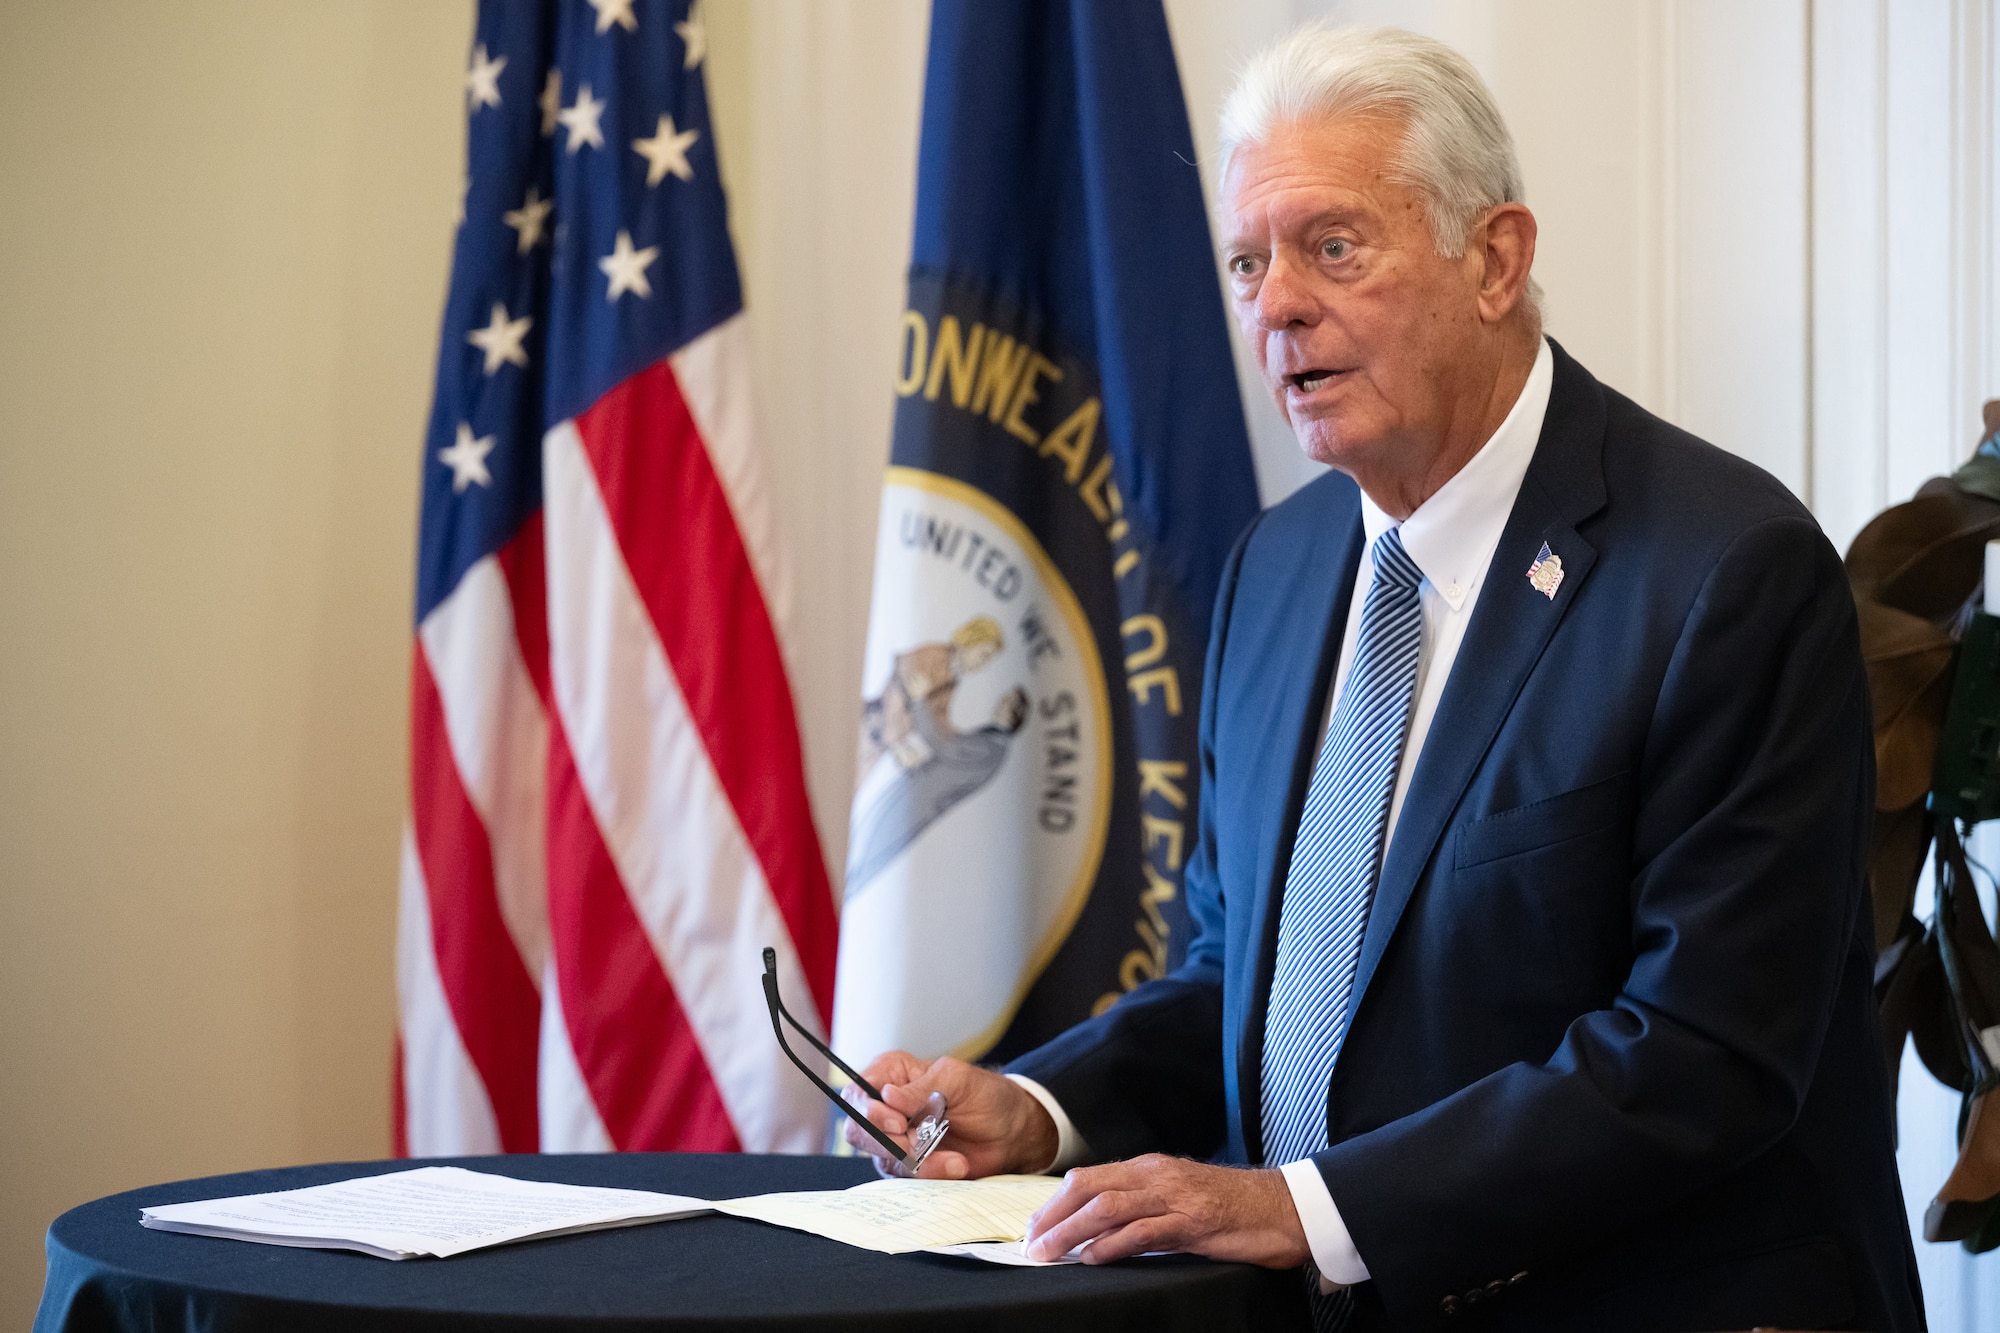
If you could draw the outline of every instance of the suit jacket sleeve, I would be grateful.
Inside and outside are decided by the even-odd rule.
[[[1036,1080],[1054,1096],[1100,1161],[1159,1151],[1204,1158],[1215,1156],[1225,1141],[1227,1118],[1223,1060],[1223,1002],[1224,902],[1215,864],[1212,807],[1215,686],[1244,552],[1261,519],[1253,520],[1231,551],[1220,580],[1206,657],[1201,705],[1197,836],[1183,882],[1193,931],[1184,963],[1169,976],[1139,986],[1106,1012],[1014,1061],[1006,1070]]]
[[[1873,779],[1867,703],[1850,592],[1835,554],[1806,517],[1787,514],[1753,523],[1731,540],[1706,577],[1668,657],[1639,766],[1629,896],[1630,968],[1612,1004],[1576,1018],[1546,1062],[1510,1064],[1418,1112],[1349,1138],[1314,1158],[1385,1300],[1430,1305],[1466,1271],[1503,1275],[1576,1254],[1650,1210],[1664,1210],[1766,1151],[1790,1129],[1806,1098],[1857,924]]]

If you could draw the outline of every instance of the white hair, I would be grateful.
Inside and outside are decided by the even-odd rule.
[[[1461,257],[1478,216],[1500,203],[1524,201],[1522,175],[1512,138],[1488,89],[1470,62],[1443,42],[1396,28],[1332,27],[1316,24],[1300,29],[1250,60],[1224,104],[1219,122],[1223,174],[1236,150],[1265,140],[1280,126],[1377,115],[1398,122],[1405,132],[1392,177],[1422,195],[1435,247],[1442,257]],[[1540,307],[1539,289],[1530,281],[1529,304]]]

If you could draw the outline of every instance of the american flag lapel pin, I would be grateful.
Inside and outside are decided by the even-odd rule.
[[[1527,571],[1527,579],[1531,586],[1552,601],[1565,575],[1560,557],[1554,554],[1545,541],[1541,546],[1538,555]]]

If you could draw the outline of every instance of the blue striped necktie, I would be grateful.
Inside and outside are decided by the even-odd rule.
[[[1397,528],[1379,536],[1373,548],[1374,568],[1350,669],[1312,772],[1282,898],[1276,966],[1266,1019],[1261,1078],[1264,1161],[1274,1165],[1300,1160],[1328,1146],[1327,1097],[1331,1073],[1349,1026],[1353,981],[1384,851],[1384,834],[1413,704],[1422,634],[1421,572],[1405,551]],[[1314,1281],[1314,1324],[1321,1331],[1345,1328],[1352,1305],[1345,1290],[1320,1299]]]

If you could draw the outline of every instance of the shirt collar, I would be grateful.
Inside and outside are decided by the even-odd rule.
[[[1459,610],[1483,578],[1538,443],[1546,413],[1553,379],[1553,357],[1548,342],[1542,339],[1528,379],[1505,419],[1479,451],[1401,524],[1402,544],[1425,578],[1454,611]],[[1360,496],[1364,529],[1370,552],[1381,534],[1397,524],[1364,493]]]

